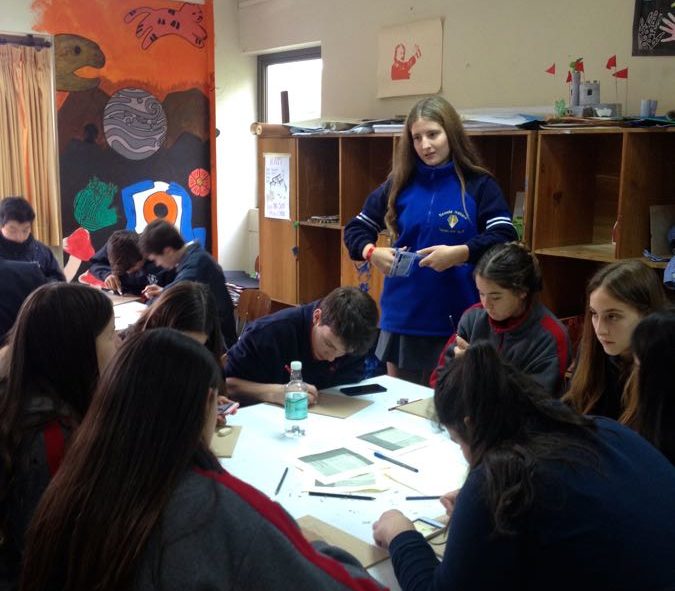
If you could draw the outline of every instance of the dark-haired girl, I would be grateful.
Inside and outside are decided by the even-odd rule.
[[[633,431],[609,419],[584,417],[549,395],[531,379],[504,362],[489,343],[474,343],[440,375],[434,399],[438,419],[462,448],[471,470],[456,500],[449,527],[446,548],[441,562],[413,524],[398,511],[387,511],[374,525],[375,542],[388,548],[402,591],[486,589],[567,591],[574,588],[602,591],[666,590],[675,584],[675,502],[675,471],[667,459]]]
[[[675,359],[675,310],[670,309],[651,314],[641,321],[632,334],[631,347],[634,358],[633,374],[624,394],[625,409],[619,421],[633,428],[664,454],[675,467],[675,377],[673,366]]]
[[[0,588],[14,588],[18,577],[25,529],[42,493],[60,465],[72,434],[86,413],[100,372],[112,356],[117,342],[114,327],[113,309],[110,300],[98,290],[78,284],[53,283],[37,288],[24,302],[10,335],[4,359],[6,374],[0,382]]]
[[[439,359],[439,365],[431,376],[430,385],[434,387],[440,370],[454,358],[463,354],[469,345],[478,340],[487,340],[492,343],[503,359],[533,378],[551,394],[559,394],[562,387],[564,373],[570,363],[571,348],[567,331],[557,318],[536,297],[541,288],[541,273],[537,259],[523,244],[513,242],[493,246],[478,262],[474,271],[474,276],[481,302],[470,308],[462,315],[456,333],[448,341]]]
[[[153,329],[128,338],[102,378],[91,407],[62,466],[43,497],[27,534],[21,591],[142,590],[274,591],[284,589],[377,591],[380,587],[346,553],[331,549],[344,560],[344,564],[319,552],[304,539],[296,523],[276,504],[260,492],[224,471],[208,448],[216,421],[216,397],[222,371],[207,350],[194,340],[172,329]]]

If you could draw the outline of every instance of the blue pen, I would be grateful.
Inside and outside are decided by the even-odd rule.
[[[406,469],[410,470],[414,472],[419,472],[418,469],[393,458],[386,456],[380,452],[374,451],[374,456],[378,458],[389,462]]]

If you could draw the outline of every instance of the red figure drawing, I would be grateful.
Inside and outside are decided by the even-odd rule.
[[[416,43],[414,46],[414,52],[412,56],[406,60],[406,47],[402,42],[396,45],[394,52],[394,60],[391,69],[391,80],[406,80],[410,78],[410,71],[417,61],[421,56],[421,52],[420,48]]]
[[[204,17],[202,9],[199,5],[184,3],[178,10],[170,8],[155,9],[147,7],[140,7],[129,11],[124,17],[124,21],[127,25],[142,14],[142,17],[136,28],[136,37],[142,40],[141,46],[144,50],[149,48],[158,38],[168,35],[178,35],[196,47],[203,48],[207,35],[206,31],[200,24]]]

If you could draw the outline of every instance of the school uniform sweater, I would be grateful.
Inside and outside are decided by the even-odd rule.
[[[492,320],[481,304],[477,304],[467,310],[462,316],[456,334],[449,339],[439,359],[439,363],[430,380],[430,386],[435,387],[439,373],[454,357],[454,350],[457,334],[471,344],[483,339],[491,343],[503,359],[534,379],[551,394],[559,395],[563,384],[564,374],[571,361],[571,345],[567,331],[560,321],[541,302],[534,302],[524,314],[519,317],[500,322]]]
[[[197,243],[192,243],[187,245],[185,252],[176,268],[176,275],[174,280],[166,285],[166,288],[181,281],[193,281],[207,285],[213,294],[217,308],[221,329],[225,342],[229,348],[237,341],[234,314],[234,307],[230,296],[225,284],[225,277],[222,269],[212,256]]]
[[[57,411],[51,398],[37,395],[32,397],[24,419],[26,426],[26,432],[17,452],[13,455],[14,469],[11,486],[8,496],[2,500],[0,511],[3,521],[0,526],[0,591],[6,591],[16,589],[20,572],[20,564],[25,532],[41,497],[60,465],[65,453],[66,445],[77,425],[75,418],[67,407]],[[4,483],[7,475],[0,469],[0,478]],[[3,392],[4,386],[0,383],[0,396]]]
[[[5,336],[15,322],[19,310],[24,301],[32,291],[46,282],[46,278],[36,263],[19,262],[0,259],[0,344],[4,341]]]
[[[634,432],[606,418],[596,418],[597,432],[594,446],[598,460],[598,466],[549,460],[535,466],[535,505],[517,522],[514,536],[493,535],[493,521],[486,502],[485,475],[480,465],[471,471],[457,499],[450,525],[445,553],[440,563],[429,545],[418,532],[405,531],[392,540],[389,550],[396,575],[403,591],[487,590],[518,591],[586,589],[596,591],[662,591],[675,589],[675,502],[675,470],[664,456]]]
[[[365,366],[365,357],[349,354],[337,358],[332,362],[314,359],[311,347],[312,315],[320,302],[316,301],[309,304],[283,310],[258,319],[247,325],[237,343],[229,350],[225,373],[225,377],[235,377],[259,383],[285,384],[290,380],[290,363],[294,361],[302,361],[302,373],[304,381],[321,389],[337,385],[357,382],[364,378]]]
[[[7,239],[0,233],[0,258],[6,260],[24,262],[32,262],[37,263],[48,281],[65,281],[65,277],[51,250],[47,246],[30,235],[26,241],[19,243]]]
[[[450,336],[465,309],[479,300],[472,275],[474,265],[483,253],[492,245],[517,239],[517,234],[511,220],[511,214],[496,181],[488,175],[466,175],[466,191],[463,199],[460,181],[452,162],[438,167],[428,167],[418,160],[411,180],[397,197],[396,210],[399,235],[393,246],[414,251],[433,245],[467,245],[469,249],[469,262],[439,273],[429,268],[422,268],[415,264],[409,277],[385,277],[381,301],[381,328],[389,332],[421,336]],[[362,210],[345,228],[344,240],[352,259],[361,261],[363,248],[369,243],[376,243],[378,234],[385,229],[385,218],[390,183],[386,182],[369,195]]]
[[[295,522],[279,505],[254,488],[226,472],[195,469],[186,473],[179,482],[149,540],[139,565],[133,589],[140,591],[183,591],[187,589],[200,589],[212,591],[271,591],[292,589],[296,591],[378,591],[382,589],[348,553],[321,543],[319,551],[306,540]]]
[[[164,269],[151,261],[145,260],[142,268],[138,271],[134,273],[126,273],[119,277],[122,287],[123,293],[128,294],[140,295],[144,288],[151,284],[156,284],[163,287],[175,279],[175,270],[171,269]],[[100,248],[90,260],[91,265],[88,271],[94,276],[103,282],[112,272],[110,263],[107,253],[107,244]]]

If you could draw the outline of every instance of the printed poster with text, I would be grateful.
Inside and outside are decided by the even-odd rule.
[[[290,220],[290,154],[270,153],[265,153],[264,158],[265,205],[264,214],[267,218]]]

